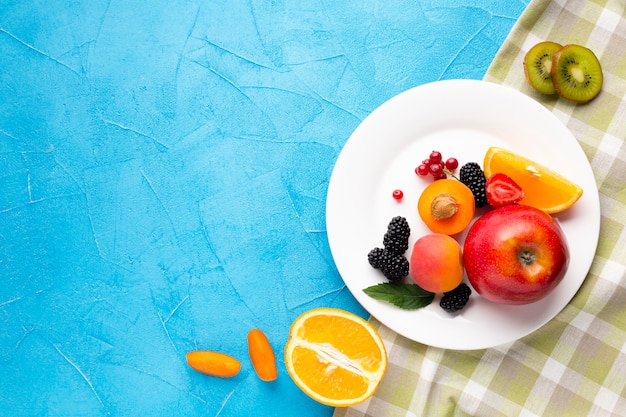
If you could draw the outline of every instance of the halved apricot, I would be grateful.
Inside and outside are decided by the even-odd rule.
[[[441,179],[433,182],[426,187],[420,196],[418,203],[418,212],[420,217],[432,232],[453,235],[462,231],[468,226],[474,216],[475,206],[473,193],[468,187],[459,181],[454,179]]]

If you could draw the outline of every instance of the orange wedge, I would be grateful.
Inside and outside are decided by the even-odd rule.
[[[385,347],[377,331],[365,320],[347,311],[329,308],[317,308],[304,313],[293,322],[285,349],[285,360],[287,371],[297,386],[305,393],[318,402],[335,407],[344,407],[361,403],[373,395],[384,375],[387,368],[387,356]]]
[[[485,154],[483,169],[487,178],[496,173],[504,173],[515,181],[524,190],[524,198],[518,203],[535,207],[549,214],[562,212],[573,205],[581,197],[583,190],[576,184],[554,171],[540,164],[506,149],[491,146]]]

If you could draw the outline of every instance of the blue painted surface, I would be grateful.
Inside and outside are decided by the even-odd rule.
[[[207,1],[191,0],[119,1],[4,1],[0,8],[0,408],[9,416],[331,416],[333,409],[313,402],[292,383],[281,360],[290,324],[298,314],[315,307],[334,306],[368,316],[353,299],[334,267],[326,239],[324,214],[326,190],[334,162],[351,132],[378,105],[400,92],[423,83],[450,78],[480,79],[528,1],[514,0],[386,1]],[[279,357],[279,378],[270,384],[257,379],[247,357],[246,333],[254,326],[265,330]],[[184,353],[194,349],[218,350],[240,358],[243,371],[232,379],[213,378],[194,372],[185,364]]]

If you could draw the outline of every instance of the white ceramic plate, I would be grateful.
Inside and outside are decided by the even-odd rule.
[[[386,102],[368,116],[352,134],[339,156],[333,171],[328,190],[326,219],[329,243],[338,270],[352,294],[369,313],[392,330],[412,340],[436,347],[461,350],[482,349],[511,342],[531,333],[552,319],[568,304],[585,279],[594,256],[599,236],[600,210],[598,193],[591,167],[579,144],[568,129],[547,109],[529,97],[513,89],[492,83],[469,80],[451,80],[426,84],[404,92]],[[431,305],[419,310],[407,311],[369,297],[362,290],[367,287],[385,281],[381,273],[370,266],[366,256],[373,247],[382,247],[382,239],[391,218],[397,215],[406,217],[411,228],[408,256],[416,239],[429,232],[418,216],[416,206],[420,192],[432,180],[416,176],[413,169],[434,150],[439,150],[444,158],[456,157],[461,164],[472,161],[482,163],[486,151],[491,145],[509,149],[550,167],[581,186],[585,192],[574,206],[555,216],[562,226],[569,245],[570,261],[566,275],[561,283],[544,299],[525,306],[509,306],[492,303],[481,297],[474,291],[468,304],[459,315],[450,315],[440,308],[438,295]],[[394,189],[402,189],[405,197],[399,202],[391,197]]]

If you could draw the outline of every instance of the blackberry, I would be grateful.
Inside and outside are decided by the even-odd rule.
[[[408,242],[410,234],[410,228],[406,219],[400,215],[392,218],[388,224],[386,233],[383,238],[383,242],[384,248],[373,248],[368,254],[368,262],[374,268],[380,270],[387,279],[391,281],[399,281],[409,274],[409,261],[403,254],[408,248]]]
[[[408,241],[410,234],[410,228],[406,219],[401,216],[397,216],[392,218],[388,225],[387,231],[384,236],[383,240],[383,244],[386,250],[396,255],[402,254],[407,250],[409,245]]]
[[[409,263],[406,257],[405,258],[403,255],[393,254],[384,249],[381,259],[380,269],[383,274],[388,280],[393,281],[399,281],[403,278],[409,274]]]
[[[394,254],[385,249],[375,248],[368,253],[368,261],[373,268],[379,269],[388,280],[393,281],[398,281],[400,280],[409,274],[409,263],[406,257],[400,254]]]
[[[382,264],[382,261],[381,261],[384,250],[381,248],[373,248],[368,254],[368,261],[371,266],[376,269],[380,269]]]
[[[457,287],[449,292],[445,292],[440,302],[441,308],[450,313],[454,313],[463,309],[469,300],[471,293],[471,289],[466,283],[462,283]]]
[[[473,193],[475,201],[475,207],[480,208],[488,204],[487,200],[485,187],[486,183],[486,179],[483,171],[478,163],[474,162],[470,162],[463,165],[460,170],[460,181],[468,187]]]

